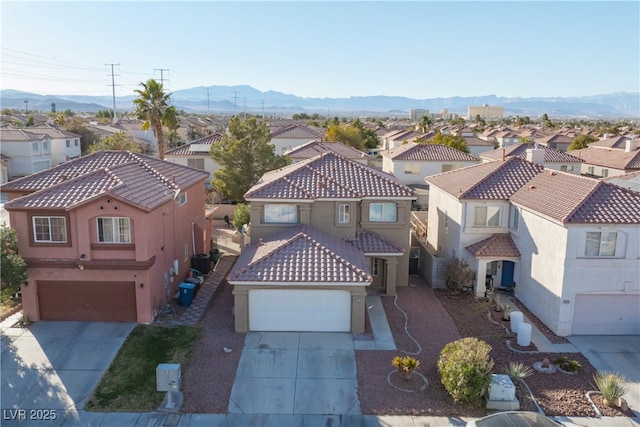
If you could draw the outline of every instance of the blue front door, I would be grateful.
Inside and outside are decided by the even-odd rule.
[[[513,286],[514,270],[514,266],[515,266],[514,262],[508,261],[502,261],[502,274],[501,287],[505,288],[509,288]]]

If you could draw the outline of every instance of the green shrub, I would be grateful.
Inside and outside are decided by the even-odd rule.
[[[594,375],[594,381],[598,389],[609,406],[613,406],[618,399],[623,397],[628,391],[628,386],[625,378],[615,373],[609,372],[599,372]]]
[[[554,359],[553,364],[559,366],[563,370],[569,372],[574,372],[579,371],[582,367],[580,363],[576,360],[571,360],[566,356],[562,356]]]
[[[486,391],[491,381],[491,374],[494,364],[489,355],[491,348],[489,344],[476,338],[467,337],[447,344],[441,352],[437,364],[443,385],[456,402],[460,401],[478,407],[483,403],[483,395]]]
[[[234,227],[237,231],[240,231],[244,225],[250,224],[250,211],[248,205],[244,204],[238,204],[234,212],[232,223]]]

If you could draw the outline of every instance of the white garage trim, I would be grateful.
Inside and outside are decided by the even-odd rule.
[[[330,332],[349,332],[351,328],[351,292],[344,290],[256,289],[251,289],[248,296],[249,331],[307,331]]]
[[[576,294],[572,330],[572,335],[640,335],[640,294]]]

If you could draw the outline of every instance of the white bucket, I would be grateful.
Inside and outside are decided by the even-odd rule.
[[[519,311],[514,311],[510,313],[510,322],[511,332],[515,333],[519,333],[518,332],[519,325],[523,322],[523,313]]]
[[[532,328],[531,324],[525,323],[521,323],[519,326],[517,336],[517,344],[520,346],[526,347],[530,345],[531,342]]]

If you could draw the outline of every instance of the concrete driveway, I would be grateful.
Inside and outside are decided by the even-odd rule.
[[[1,360],[1,390],[3,410],[14,410],[18,409],[31,410],[56,410],[58,419],[66,414],[82,409],[87,399],[112,361],[125,339],[134,327],[135,323],[40,321],[27,328],[8,327],[2,329]],[[11,413],[4,413],[2,425],[9,421],[4,417]]]
[[[232,390],[229,405],[229,414],[245,414],[356,415],[361,413],[357,392],[356,364],[353,339],[349,333],[258,333],[254,332],[247,334]]]
[[[573,336],[568,339],[589,361],[599,372],[607,371],[616,372],[626,377],[629,382],[629,391],[625,398],[632,410],[640,417],[640,336]]]

